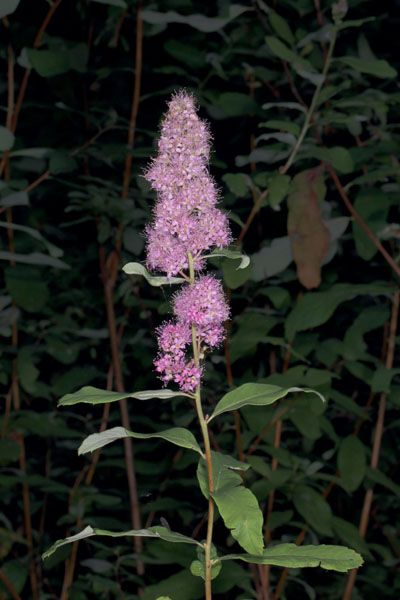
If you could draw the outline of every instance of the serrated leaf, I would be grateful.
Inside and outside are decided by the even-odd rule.
[[[227,393],[217,404],[208,422],[225,412],[237,410],[245,406],[265,406],[274,403],[274,402],[292,392],[298,392],[315,393],[324,401],[323,395],[313,389],[293,387],[287,388],[282,388],[278,386],[267,384],[247,383],[232,391]]]
[[[353,550],[340,546],[329,545],[311,546],[297,546],[294,544],[281,544],[264,550],[262,556],[256,556],[232,554],[224,556],[219,560],[242,560],[249,563],[262,564],[266,564],[290,568],[319,567],[329,570],[344,572],[362,565],[363,561],[362,557]]]
[[[366,471],[366,453],[365,448],[361,441],[354,435],[350,435],[342,440],[340,446],[337,459],[337,464],[340,475],[343,480],[345,487],[351,492],[355,491],[363,481]]]
[[[179,396],[186,396],[191,397],[191,395],[179,391],[175,392],[169,389],[155,390],[150,390],[132,393],[121,393],[99,389],[91,386],[85,386],[78,391],[64,396],[58,401],[58,406],[63,406],[72,405],[80,403],[97,404],[101,404],[118,401],[127,398],[133,398],[144,401],[155,398],[162,399],[168,399]]]
[[[108,444],[116,440],[130,437],[138,439],[145,439],[160,438],[170,442],[181,447],[191,449],[202,455],[201,449],[193,435],[189,430],[182,428],[173,428],[164,431],[151,433],[138,433],[130,431],[122,427],[115,427],[108,430],[88,436],[81,445],[78,450],[79,455],[91,452]]]
[[[134,262],[125,264],[122,270],[129,275],[140,275],[144,277],[152,286],[158,287],[163,285],[174,284],[179,284],[185,281],[182,277],[175,277],[155,276],[151,275],[144,266],[139,263],[132,263]]]
[[[46,551],[42,555],[42,559],[44,560],[51,556],[57,549],[64,545],[90,537],[97,535],[112,537],[122,537],[126,536],[131,537],[149,537],[161,539],[171,542],[194,544],[200,546],[202,545],[200,543],[193,539],[176,532],[172,532],[165,528],[160,526],[150,527],[146,529],[135,530],[131,530],[123,532],[114,532],[96,528],[92,528],[90,525],[77,534],[57,541]]]

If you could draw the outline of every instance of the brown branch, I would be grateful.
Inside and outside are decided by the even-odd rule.
[[[382,393],[380,397],[377,422],[375,431],[371,459],[371,469],[376,470],[378,466],[381,445],[384,429],[384,423],[386,407],[386,394]],[[393,367],[397,328],[399,315],[400,291],[395,291],[392,308],[388,346],[385,366],[388,370]],[[362,537],[366,536],[370,516],[373,497],[373,488],[369,488],[366,493],[364,499],[359,528],[359,532]],[[358,570],[354,569],[349,574],[342,600],[350,600],[355,582]]]
[[[99,253],[101,276],[103,284],[106,307],[107,320],[110,338],[110,343],[116,390],[121,393],[125,392],[119,348],[115,311],[113,300],[113,290],[118,270],[118,261],[115,260],[106,262],[104,246],[100,246]],[[124,438],[124,449],[130,501],[130,511],[132,524],[134,529],[141,529],[141,522],[134,461],[133,446],[130,438]],[[124,399],[119,402],[120,407],[122,426],[130,430],[130,422],[127,401]],[[136,554],[140,555],[142,551],[142,538],[134,536],[134,545]],[[141,575],[144,571],[143,563],[139,560],[137,562],[137,572]]]
[[[25,94],[30,73],[31,69],[27,68],[25,71],[24,75],[19,92],[13,116],[12,124],[11,128],[13,132],[15,132],[17,124],[20,111]],[[33,48],[36,49],[38,48],[44,33],[49,23],[55,12],[63,0],[56,0],[50,7],[37,34],[33,44]]]
[[[122,199],[124,200],[128,197],[131,174],[132,163],[133,157],[132,153],[134,142],[137,117],[140,97],[141,83],[143,44],[143,21],[141,16],[143,0],[139,0],[138,4],[137,15],[136,40],[135,76],[134,79],[133,93],[128,134],[128,152],[125,159],[125,165],[123,178]]]
[[[327,167],[329,172],[341,197],[350,213],[359,224],[371,240],[382,255],[398,276],[400,276],[400,268],[383,246],[360,216],[355,210],[352,205],[333,167],[328,162]]]
[[[264,192],[259,195],[253,206],[244,226],[242,228],[237,240],[235,244],[235,249],[237,249],[243,240],[249,228],[260,208],[262,202],[267,196],[269,191],[267,188]]]
[[[121,13],[116,25],[113,37],[110,43],[110,47],[115,48],[117,47],[121,29],[123,23],[127,15],[127,9],[124,9]]]
[[[9,592],[14,600],[21,600],[20,596],[16,591],[12,584],[8,579],[1,569],[0,570],[0,581],[2,582]]]

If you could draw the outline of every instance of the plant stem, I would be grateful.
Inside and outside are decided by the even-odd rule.
[[[210,440],[206,421],[203,411],[201,401],[201,388],[200,383],[196,386],[195,397],[195,404],[204,442],[208,479],[209,496],[208,515],[207,537],[205,547],[205,596],[206,600],[212,600],[211,579],[211,570],[212,566],[211,553],[213,527],[214,509],[214,502],[212,498],[212,494],[214,490],[213,479]],[[192,324],[192,341],[194,362],[196,367],[199,368],[200,364],[197,335],[196,327]],[[194,264],[192,255],[188,251],[190,285],[194,285]]]
[[[305,121],[298,139],[286,163],[280,170],[280,174],[285,174],[292,164],[300,148],[309,127],[318,98],[320,92],[324,83],[329,68],[334,47],[337,35],[335,29],[332,33],[332,37],[330,43],[326,59],[322,73],[323,77],[316,87],[310,106],[307,113]]]

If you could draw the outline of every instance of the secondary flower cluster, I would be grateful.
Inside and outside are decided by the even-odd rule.
[[[186,285],[174,296],[173,307],[175,321],[166,322],[158,328],[157,335],[160,352],[154,363],[162,381],[166,384],[170,381],[175,381],[184,392],[190,392],[195,389],[200,380],[202,372],[201,366],[196,367],[193,357],[188,361],[185,356],[185,349],[192,344],[192,326],[196,329],[196,343],[199,349],[204,342],[208,347],[216,347],[224,338],[224,331],[223,322],[229,317],[229,311],[220,282],[211,276],[205,275],[196,280],[193,285]]]
[[[210,135],[207,125],[197,116],[194,98],[181,90],[169,103],[169,109],[162,125],[158,147],[159,153],[145,173],[145,178],[150,182],[153,189],[157,191],[158,197],[155,207],[155,221],[146,229],[147,245],[147,264],[150,269],[166,272],[168,277],[188,268],[188,251],[195,258],[195,269],[200,270],[204,265],[199,258],[202,253],[214,247],[222,248],[230,243],[231,237],[227,216],[217,208],[218,194],[215,184],[208,170],[208,163],[210,151]]]
[[[208,170],[208,162],[210,151],[210,135],[206,124],[197,117],[194,98],[182,90],[169,102],[169,109],[161,128],[161,134],[158,144],[159,152],[144,175],[157,193],[154,222],[146,229],[147,245],[147,266],[152,269],[166,272],[167,278],[189,269],[189,253],[193,256],[195,270],[199,272],[204,266],[203,253],[215,247],[222,248],[230,243],[231,235],[226,215],[217,208],[218,193]],[[202,366],[186,356],[187,347],[196,343],[198,354],[202,345],[215,348],[224,338],[224,321],[229,317],[229,311],[220,282],[212,276],[202,274],[189,285],[185,284],[173,299],[174,320],[164,323],[157,331],[159,354],[154,362],[156,369],[165,385],[172,380],[185,392],[192,392],[201,380]]]

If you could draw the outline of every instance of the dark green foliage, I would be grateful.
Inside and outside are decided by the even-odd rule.
[[[243,475],[248,490],[240,486],[240,471],[229,471],[245,494],[256,497],[265,515],[271,491],[275,497],[266,532],[274,543],[294,543],[305,522],[309,523],[304,543],[347,545],[362,553],[366,563],[357,576],[352,600],[398,599],[400,592],[398,576],[400,487],[398,483],[399,376],[398,337],[390,322],[400,278],[365,231],[349,212],[326,165],[333,167],[354,209],[399,268],[399,145],[398,24],[393,17],[394,1],[379,8],[370,1],[349,0],[349,12],[337,29],[338,35],[326,81],[321,75],[330,40],[331,4],[321,2],[322,14],[317,14],[313,0],[273,2],[164,0],[144,4],[142,83],[133,149],[127,144],[135,64],[136,0],[63,1],[57,5],[38,46],[33,43],[50,5],[45,2],[2,0],[1,94],[0,152],[7,151],[0,184],[0,258],[2,269],[0,299],[0,381],[4,389],[0,447],[0,540],[1,572],[22,600],[60,598],[71,546],[64,546],[42,565],[39,555],[57,539],[76,534],[88,525],[101,530],[132,530],[122,441],[103,448],[92,478],[88,478],[92,457],[76,455],[83,438],[100,430],[104,406],[75,405],[71,395],[83,386],[105,388],[114,375],[103,283],[106,274],[118,274],[112,293],[124,380],[128,401],[133,430],[147,436],[134,442],[141,519],[146,530],[166,519],[173,532],[204,538],[205,499],[193,484],[198,462],[197,454],[162,440],[165,430],[191,431],[190,441],[200,439],[190,399],[182,394],[140,397],[136,392],[160,389],[151,364],[156,351],[152,330],[166,317],[173,288],[160,276],[147,283],[143,277],[143,229],[152,216],[152,195],[142,173],[154,146],[159,120],[172,91],[184,87],[195,94],[214,137],[212,172],[222,192],[222,208],[229,213],[236,238],[261,194],[265,192],[239,250],[250,257],[250,265],[218,255],[210,259],[232,291],[229,356],[234,386],[249,385],[314,388],[326,398],[326,404],[312,394],[290,394],[273,406],[266,400],[240,405],[242,451],[249,454]],[[203,581],[195,574],[202,559],[191,544],[169,544],[163,539],[143,541],[144,575],[137,575],[132,538],[95,538],[80,541],[69,600],[137,598],[137,587],[145,587],[143,599],[193,600],[203,597]],[[296,194],[296,176],[312,169],[322,173],[324,191],[317,193],[322,220],[330,235],[330,245],[322,262],[320,287],[306,290],[299,281],[287,229],[288,199]],[[280,598],[341,599],[347,576],[333,571],[297,570],[293,563]],[[225,561],[213,584],[215,598],[234,600],[257,597],[253,570],[244,562]],[[209,416],[229,389],[223,349],[207,362],[204,392]],[[223,453],[236,453],[236,431],[231,411],[213,419],[210,427]],[[31,69],[15,132],[7,119],[10,43],[16,104],[26,68]],[[382,392],[387,396],[384,428],[377,469],[371,459]],[[236,554],[242,550],[218,520],[215,527],[216,552]],[[280,170],[293,152],[317,86],[321,86],[313,116],[291,166],[284,173]],[[365,492],[374,488],[371,514],[365,540],[358,531]],[[122,192],[126,155],[133,155],[129,193]],[[111,404],[107,428],[122,428],[117,402]],[[274,439],[275,424],[281,417],[283,428],[280,444]],[[277,585],[282,569],[271,568],[271,589]],[[31,557],[39,590],[35,597],[29,566]],[[219,509],[228,526],[232,522],[220,497]],[[9,600],[13,595],[0,580],[0,595]],[[28,536],[24,514],[31,515],[32,539]],[[322,494],[331,481],[335,485],[327,497]],[[55,408],[64,395],[63,409]]]

